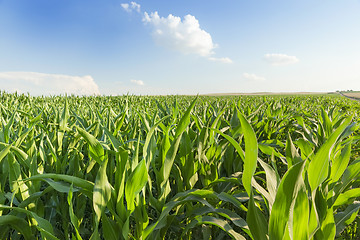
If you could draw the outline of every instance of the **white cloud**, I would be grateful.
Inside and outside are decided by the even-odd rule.
[[[265,61],[266,61],[272,65],[285,65],[297,63],[300,60],[295,56],[289,56],[285,54],[265,54],[264,57]]]
[[[135,11],[140,13],[140,8],[141,8],[140,4],[139,4],[135,2],[131,2],[130,4],[126,3],[122,3],[121,6],[124,10],[128,12],[132,12],[134,9]]]
[[[94,80],[91,76],[74,76],[55,74],[51,74],[32,72],[0,72],[0,83],[1,89],[6,91],[11,92],[17,91],[22,93],[26,93],[28,92],[33,95],[57,95],[61,94],[90,95],[96,95],[100,94],[98,86]]]
[[[149,14],[145,11],[143,18],[143,22],[152,26],[153,30],[153,37],[155,41],[158,44],[167,48],[181,52],[185,54],[195,54],[204,57],[206,57],[213,61],[217,61],[226,63],[233,62],[228,58],[215,58],[211,57],[214,53],[214,49],[218,46],[213,43],[211,35],[200,27],[199,21],[193,16],[189,14],[182,19],[180,17],[169,14],[167,18],[159,16],[158,12],[153,12]]]
[[[256,81],[264,81],[267,80],[263,77],[258,76],[254,74],[245,73],[244,72],[243,77],[249,80]]]
[[[193,53],[197,54],[201,56],[209,56],[213,54],[213,50],[216,46],[213,42],[210,34],[205,31],[201,29],[198,20],[194,16],[190,15],[185,15],[183,22],[180,17],[174,16],[170,14],[167,18],[161,17],[156,12],[149,14],[145,12],[144,15],[143,22],[151,24],[154,29],[153,36],[156,42],[171,49],[177,50],[186,54]]]
[[[225,63],[233,63],[233,62],[230,58],[226,57],[221,58],[209,57],[208,59],[212,61],[220,62]]]
[[[122,3],[121,6],[125,11],[130,12],[131,12],[131,9],[129,8],[129,4],[125,3]]]
[[[132,79],[131,81],[130,79],[130,82],[135,84],[136,85],[143,86],[144,84],[145,83],[141,80],[136,80]]]
[[[140,6],[141,8],[140,4],[137,4],[136,2],[131,2],[131,8],[138,12],[140,12]]]

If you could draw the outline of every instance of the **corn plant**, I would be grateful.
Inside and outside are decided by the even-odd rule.
[[[222,97],[160,96],[156,97],[127,95],[117,97],[95,96],[87,97],[69,96],[35,97],[27,95],[9,94],[2,92],[0,99],[0,239],[247,239],[310,239],[359,238],[358,219],[360,190],[359,185],[360,164],[359,155],[359,144],[358,103],[338,96],[234,96]]]

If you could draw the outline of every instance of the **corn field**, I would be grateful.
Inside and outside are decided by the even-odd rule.
[[[360,207],[360,194],[359,103],[339,96],[324,95],[314,96],[243,96],[231,97],[155,96],[81,97],[73,96],[35,97],[1,92],[0,100],[0,239],[200,239],[297,239],[360,239],[360,220],[358,214]]]

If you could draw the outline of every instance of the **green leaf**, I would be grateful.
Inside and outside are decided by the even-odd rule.
[[[115,150],[115,151],[119,151],[118,150],[121,145],[120,141],[105,127],[103,125],[103,129],[105,133],[109,138],[112,145]]]
[[[125,194],[127,205],[128,210],[131,212],[135,209],[134,202],[135,196],[143,189],[147,182],[148,178],[147,168],[146,167],[145,160],[143,159],[136,167],[132,173],[131,173],[126,182],[125,189]]]
[[[282,179],[278,188],[276,196],[272,209],[270,216],[269,223],[269,239],[283,239],[285,230],[289,220],[290,208],[297,195],[297,191],[299,191],[299,186],[301,183],[302,177],[302,173],[305,163],[305,161],[298,163],[294,165],[287,171]]]
[[[188,202],[193,202],[200,203],[207,206],[212,208],[211,206],[204,198],[216,199],[217,195],[213,191],[209,190],[196,190],[192,189],[184,192],[181,192],[176,195],[169,201],[165,204],[160,215],[157,220],[154,224],[150,225],[144,230],[143,237],[145,239],[153,239],[154,235],[151,235],[157,230],[164,228],[171,223],[167,222],[171,210],[176,207],[184,204]],[[227,198],[223,196],[221,198],[219,195],[219,199],[223,199]]]
[[[89,145],[89,149],[91,157],[93,157],[96,162],[100,164],[104,159],[104,150],[102,146],[98,140],[92,135],[87,132],[81,128],[77,127],[77,129],[79,133],[86,141]]]
[[[308,221],[309,223],[309,202],[305,187],[304,181],[301,178],[300,181],[298,185],[297,194],[295,202],[293,209],[293,216],[289,215],[292,217],[292,228],[293,230],[289,232],[292,234],[292,239],[304,240],[308,240],[309,238]]]
[[[325,217],[324,221],[321,224],[321,237],[324,239],[335,239],[336,230],[335,225],[334,217],[333,212],[333,207],[331,207],[327,209],[326,219]]]
[[[206,215],[210,213],[215,213],[219,215],[220,216],[224,217],[229,220],[234,224],[239,227],[246,230],[247,229],[248,231],[248,226],[245,220],[239,216],[239,215],[232,211],[228,209],[220,208],[215,208],[211,206],[205,206],[198,208],[193,211],[192,214],[194,216]]]
[[[112,225],[112,223],[110,219],[104,214],[102,216],[102,226],[104,239],[109,239],[114,240],[119,239],[119,235],[116,231]]]
[[[76,239],[78,240],[82,240],[82,239],[79,233],[79,220],[75,214],[73,210],[73,205],[72,201],[73,195],[73,184],[71,184],[68,194],[67,201],[69,205],[69,213],[70,219],[75,231],[76,235]]]
[[[357,201],[347,207],[344,212],[340,212],[335,215],[336,231],[336,235],[338,235],[343,231],[345,227],[353,222],[360,208],[360,202]]]
[[[331,172],[330,176],[331,182],[335,182],[338,181],[346,169],[350,160],[351,152],[351,142],[347,144],[346,144],[344,148],[342,150],[340,156],[334,158],[331,168]]]
[[[299,154],[296,148],[293,143],[289,132],[288,134],[286,144],[285,152],[286,154],[286,159],[288,164],[288,168],[289,168],[293,165],[300,161],[301,161],[300,155]]]
[[[209,216],[197,216],[199,217],[195,217],[195,219],[188,224],[185,229],[183,234],[187,232],[190,229],[196,226],[196,225],[207,224],[213,225],[218,227],[222,229],[224,231],[230,236],[234,239],[239,240],[246,240],[246,238],[234,231],[234,230],[228,222],[224,220],[217,218]]]
[[[241,158],[241,159],[245,159],[245,155],[243,150],[239,144],[231,137],[217,129],[210,129],[212,130],[219,134],[231,143],[236,150],[237,152]]]
[[[45,179],[47,178],[43,179],[45,181],[52,187],[57,191],[63,193],[68,193],[70,190],[71,186],[68,184],[61,182],[56,182],[51,179]],[[73,193],[74,192],[78,191],[78,189],[72,189]]]
[[[126,165],[128,161],[128,152],[124,149],[121,146],[118,153],[116,153],[116,165],[117,163],[115,174],[115,191],[117,191],[117,209],[120,214],[121,210],[119,209],[124,209],[123,197],[124,193],[125,185],[125,181]]]
[[[41,120],[42,114],[43,112],[40,113],[40,114],[33,118],[29,121],[29,126],[31,127],[35,124]]]
[[[12,146],[10,145],[9,145],[3,149],[0,153],[0,165],[3,159],[9,152]]]
[[[334,207],[343,205],[348,204],[349,204],[349,202],[354,200],[356,198],[360,197],[360,188],[353,188],[355,189],[351,189],[345,192],[340,194],[336,200],[333,206],[335,206]]]
[[[242,203],[233,196],[225,192],[221,192],[221,193],[217,195],[220,200],[230,203],[239,209],[243,211],[247,212],[248,210]]]
[[[171,116],[166,116],[160,120],[153,125],[150,129],[146,136],[146,138],[143,149],[143,158],[146,159],[148,155],[153,155],[153,153],[151,151],[150,142],[154,134],[155,130],[159,125],[160,124],[166,119],[170,117]],[[148,168],[150,164],[150,160],[148,160],[147,162],[147,166]]]
[[[175,140],[173,142],[170,148],[166,154],[164,162],[162,166],[161,165],[160,173],[162,173],[162,180],[163,180],[160,185],[162,190],[161,191],[161,195],[160,199],[162,199],[166,198],[168,194],[169,184],[169,179],[171,171],[181,140],[181,136],[180,136]]]
[[[35,212],[29,211],[25,209],[17,207],[11,207],[1,204],[0,205],[0,209],[6,209],[13,210],[24,213],[30,216],[35,220],[35,224],[36,228],[40,231],[43,237],[53,240],[59,240],[57,239],[59,238],[55,237],[53,229],[51,223],[45,219],[38,216]]]
[[[99,222],[102,214],[107,204],[111,197],[111,192],[112,188],[108,180],[106,172],[107,163],[106,159],[101,165],[99,169],[97,174],[93,192],[93,206],[96,216],[97,222]]]
[[[349,116],[331,135],[327,141],[321,147],[318,151],[315,156],[311,161],[308,168],[308,177],[310,186],[313,193],[319,185],[327,178],[328,173],[328,169],[331,151],[340,135],[344,131],[351,121],[353,119]]]
[[[178,125],[176,129],[175,138],[175,139],[179,137],[185,130],[188,125],[189,125],[190,121],[190,114],[195,105],[195,104],[197,100],[197,96],[191,103],[190,105],[180,120]]]
[[[360,160],[355,160],[349,165],[348,166],[344,172],[341,181],[338,185],[335,186],[334,190],[335,196],[331,197],[334,202],[336,201],[338,196],[346,189],[348,188],[351,183],[352,182],[357,179],[360,173]]]
[[[64,134],[67,128],[67,124],[69,116],[68,102],[66,97],[65,99],[65,105],[60,119],[59,120],[59,131],[57,131],[58,149],[58,151],[60,151],[62,150],[62,146]]]
[[[255,133],[251,126],[242,114],[238,111],[238,116],[240,120],[245,140],[245,158],[243,174],[242,179],[243,185],[245,189],[249,196],[250,196],[251,190],[251,181],[256,169],[257,164],[258,150],[258,145]]]
[[[77,177],[61,174],[57,174],[45,173],[43,174],[35,175],[22,181],[30,181],[39,180],[46,181],[45,179],[49,178],[54,179],[61,180],[65,181],[69,183],[73,183],[74,185],[83,189],[88,192],[92,192],[94,187],[94,183],[91,182]]]
[[[26,240],[31,239],[35,239],[32,235],[31,229],[28,222],[26,221],[22,218],[16,216],[10,215],[3,215],[5,216],[0,216],[0,225],[10,225],[12,229],[16,229],[18,232],[22,234],[25,239]]]
[[[258,160],[260,164],[265,171],[266,177],[266,184],[269,194],[269,199],[268,199],[271,211],[273,203],[275,200],[276,194],[279,183],[279,180],[277,175],[274,169],[269,165],[260,159],[258,157]]]
[[[259,240],[268,240],[267,233],[268,235],[268,224],[264,216],[260,210],[255,204],[253,195],[251,192],[250,199],[248,205],[248,210],[247,214],[246,221],[247,222],[252,235],[254,239]]]

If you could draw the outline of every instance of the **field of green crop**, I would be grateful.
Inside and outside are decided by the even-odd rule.
[[[0,93],[0,239],[213,239],[346,239],[360,239],[360,219],[358,215],[360,207],[360,166],[359,103],[339,96],[261,96],[213,97],[169,96],[163,97],[131,96],[109,97],[34,97],[23,95]]]

